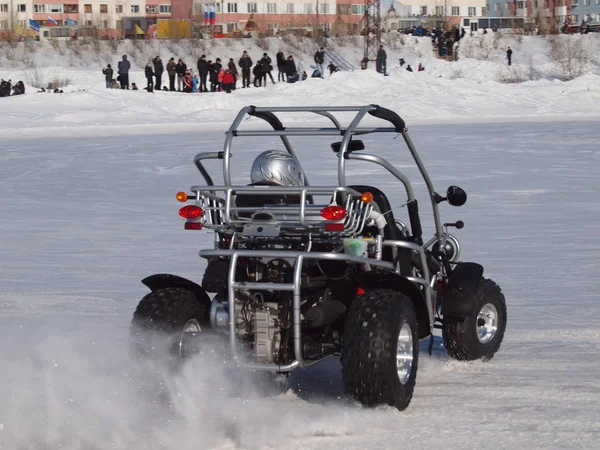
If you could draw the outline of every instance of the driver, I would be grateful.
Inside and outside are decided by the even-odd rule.
[[[283,150],[268,150],[257,156],[252,165],[250,176],[252,185],[268,185],[291,186],[305,186],[305,179],[303,170],[299,162],[294,156]]]

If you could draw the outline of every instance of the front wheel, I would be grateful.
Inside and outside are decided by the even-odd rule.
[[[483,278],[477,293],[470,316],[466,317],[445,317],[442,330],[444,343],[449,355],[455,359],[467,361],[481,359],[485,361],[490,360],[498,350],[503,339],[507,320],[507,314],[505,298],[497,284],[489,279]]]
[[[410,298],[399,292],[387,289],[377,289],[357,297],[349,308],[344,331],[344,341],[341,360],[344,388],[347,393],[366,406],[385,404],[393,406],[400,410],[406,409],[411,401],[416,381],[418,358],[419,333],[414,304]]]

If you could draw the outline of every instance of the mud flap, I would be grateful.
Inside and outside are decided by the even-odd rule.
[[[142,280],[142,283],[148,287],[152,292],[162,289],[172,287],[186,289],[192,292],[195,296],[197,301],[204,306],[207,313],[210,312],[211,300],[207,293],[201,286],[194,282],[185,278],[170,274],[155,274]]]
[[[479,288],[482,278],[484,269],[482,265],[475,263],[468,262],[458,264],[452,273],[447,284],[446,284],[442,307],[442,315],[445,317],[468,317],[473,313],[473,309],[476,302]]]

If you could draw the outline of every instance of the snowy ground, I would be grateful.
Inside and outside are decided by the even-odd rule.
[[[289,392],[261,399],[257,394],[231,395],[235,380],[213,359],[193,361],[180,377],[157,375],[163,395],[149,391],[127,357],[128,322],[139,299],[148,291],[138,281],[153,272],[173,272],[199,281],[203,267],[195,251],[211,243],[208,233],[184,231],[174,194],[201,180],[191,161],[196,152],[222,149],[223,128],[202,126],[145,127],[146,123],[164,124],[163,118],[152,111],[144,121],[144,104],[131,99],[134,93],[103,100],[101,90],[89,92],[68,94],[92,103],[66,104],[36,112],[37,97],[26,97],[17,131],[4,131],[0,161],[0,355],[0,449],[225,449],[256,448],[319,449],[473,448],[489,449],[596,448],[600,427],[599,393],[600,309],[595,291],[598,265],[595,261],[600,233],[598,120],[542,122],[491,120],[487,122],[408,126],[439,191],[451,184],[461,185],[470,195],[467,204],[459,209],[444,205],[442,213],[446,221],[464,220],[466,227],[457,233],[463,246],[463,259],[483,263],[487,274],[502,286],[508,302],[508,328],[499,354],[489,363],[457,363],[448,358],[437,339],[433,356],[427,356],[423,342],[415,395],[409,409],[402,413],[388,407],[370,410],[343,401],[338,361],[330,361],[293,375]],[[312,183],[329,184],[336,160],[323,139],[293,140]],[[367,148],[390,159],[413,179],[416,175],[398,139],[366,137]],[[274,144],[266,140],[233,149],[237,182],[245,182],[253,153]],[[396,184],[367,165],[352,168],[355,181],[376,176],[396,207],[405,199]],[[44,121],[66,123],[81,117],[87,127],[35,133]],[[122,114],[111,123],[110,115],[89,119],[103,105]],[[137,119],[117,127],[128,109]],[[234,113],[229,108],[214,115],[225,121]],[[416,185],[427,218],[422,182]],[[1,99],[10,110],[20,99]],[[387,105],[382,94],[370,101]],[[485,105],[478,104],[478,112],[485,118]],[[578,115],[574,105],[567,116]],[[3,114],[2,127],[10,125]]]

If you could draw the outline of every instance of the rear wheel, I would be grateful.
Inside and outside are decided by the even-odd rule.
[[[357,297],[349,308],[344,333],[344,343],[341,360],[344,388],[347,393],[366,406],[373,406],[387,404],[402,410],[407,408],[411,400],[415,386],[418,362],[418,327],[414,305],[410,298],[399,292],[387,289],[377,289]]]
[[[181,288],[165,288],[150,293],[141,300],[134,313],[130,328],[133,348],[138,357],[157,358],[166,358],[170,363],[182,362],[200,349],[198,335],[205,333],[210,327],[208,319],[208,313],[192,292]]]
[[[461,317],[444,317],[443,332],[444,343],[449,355],[455,359],[467,361],[481,359],[485,361],[490,360],[498,350],[502,342],[506,326],[507,316],[505,298],[498,285],[489,279],[483,278],[477,293],[477,297],[471,315],[465,318]]]

